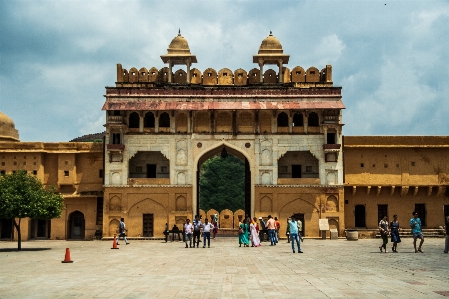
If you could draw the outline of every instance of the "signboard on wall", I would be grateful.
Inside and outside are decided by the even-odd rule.
[[[328,219],[319,219],[319,230],[324,231],[325,231],[329,230],[329,226]]]

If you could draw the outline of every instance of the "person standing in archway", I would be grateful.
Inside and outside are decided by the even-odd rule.
[[[193,230],[193,247],[195,247],[195,241],[196,243],[197,248],[199,248],[199,244],[201,235],[201,229],[202,223],[197,214],[195,217],[193,225],[194,229]]]

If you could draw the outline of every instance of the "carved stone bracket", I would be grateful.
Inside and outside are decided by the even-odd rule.
[[[432,188],[434,188],[432,186],[428,186],[427,198],[428,197],[430,196],[432,192]]]
[[[366,189],[367,187],[366,194],[369,195],[371,190],[371,186],[367,186]]]
[[[401,197],[405,196],[407,195],[409,190],[409,186],[402,186],[401,191]]]
[[[418,186],[415,186],[414,189],[413,196],[416,196],[418,192],[418,188],[419,190]]]
[[[441,196],[442,192],[443,194],[444,188],[443,186],[439,186],[438,189],[436,196],[438,197]]]
[[[379,195],[381,191],[382,186],[377,186],[377,192],[376,196],[380,196]]]
[[[357,187],[355,186],[353,186],[352,191],[352,195],[355,195],[356,193]]]
[[[390,195],[391,197],[393,195],[395,190],[395,186],[391,186]]]

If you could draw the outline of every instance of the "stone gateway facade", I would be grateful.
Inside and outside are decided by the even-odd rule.
[[[398,214],[404,222],[415,208],[425,213],[426,227],[437,228],[449,212],[449,178],[449,137],[343,137],[342,101],[341,88],[333,86],[331,65],[322,66],[321,70],[314,67],[304,68],[300,66],[288,67],[290,56],[284,53],[280,41],[271,34],[263,40],[252,60],[257,66],[250,70],[208,69],[201,71],[191,66],[198,60],[191,52],[187,41],[179,32],[160,59],[167,65],[161,68],[125,68],[117,64],[117,80],[114,87],[107,87],[103,109],[106,113],[105,136],[103,142],[37,143],[20,143],[12,121],[2,114],[4,124],[0,132],[11,132],[0,139],[1,172],[8,173],[23,167],[36,175],[47,185],[56,185],[66,200],[66,208],[61,218],[41,223],[37,220],[30,220],[23,238],[86,239],[97,237],[111,237],[116,233],[120,217],[125,219],[130,238],[161,238],[166,224],[171,228],[176,223],[180,228],[185,220],[196,214],[210,217],[217,213],[221,229],[233,229],[245,215],[266,218],[269,214],[280,219],[283,234],[288,216],[295,215],[303,220],[303,234],[307,237],[320,237],[319,221],[324,220],[343,237],[346,229],[376,230],[380,214]],[[225,158],[230,153],[245,163],[245,208],[237,211],[200,211],[199,169],[204,162],[217,154]],[[15,238],[6,218],[1,220],[1,239]],[[19,164],[25,156],[38,164]],[[47,233],[39,235],[36,226]]]

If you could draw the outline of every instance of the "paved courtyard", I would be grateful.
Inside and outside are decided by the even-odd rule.
[[[405,239],[398,247],[399,253],[380,253],[378,247],[382,240],[335,241],[306,239],[302,244],[303,254],[292,254],[290,245],[284,239],[275,247],[265,242],[258,248],[239,248],[237,238],[217,238],[211,242],[211,248],[184,248],[183,242],[143,241],[133,241],[126,247],[122,241],[119,250],[111,250],[112,241],[31,241],[22,243],[23,252],[15,252],[17,242],[0,242],[0,298],[383,298],[442,298],[449,295],[449,255],[443,253],[444,239],[427,239],[423,247],[424,253],[415,254],[412,248],[411,239]],[[70,248],[73,263],[62,264],[66,248]]]

